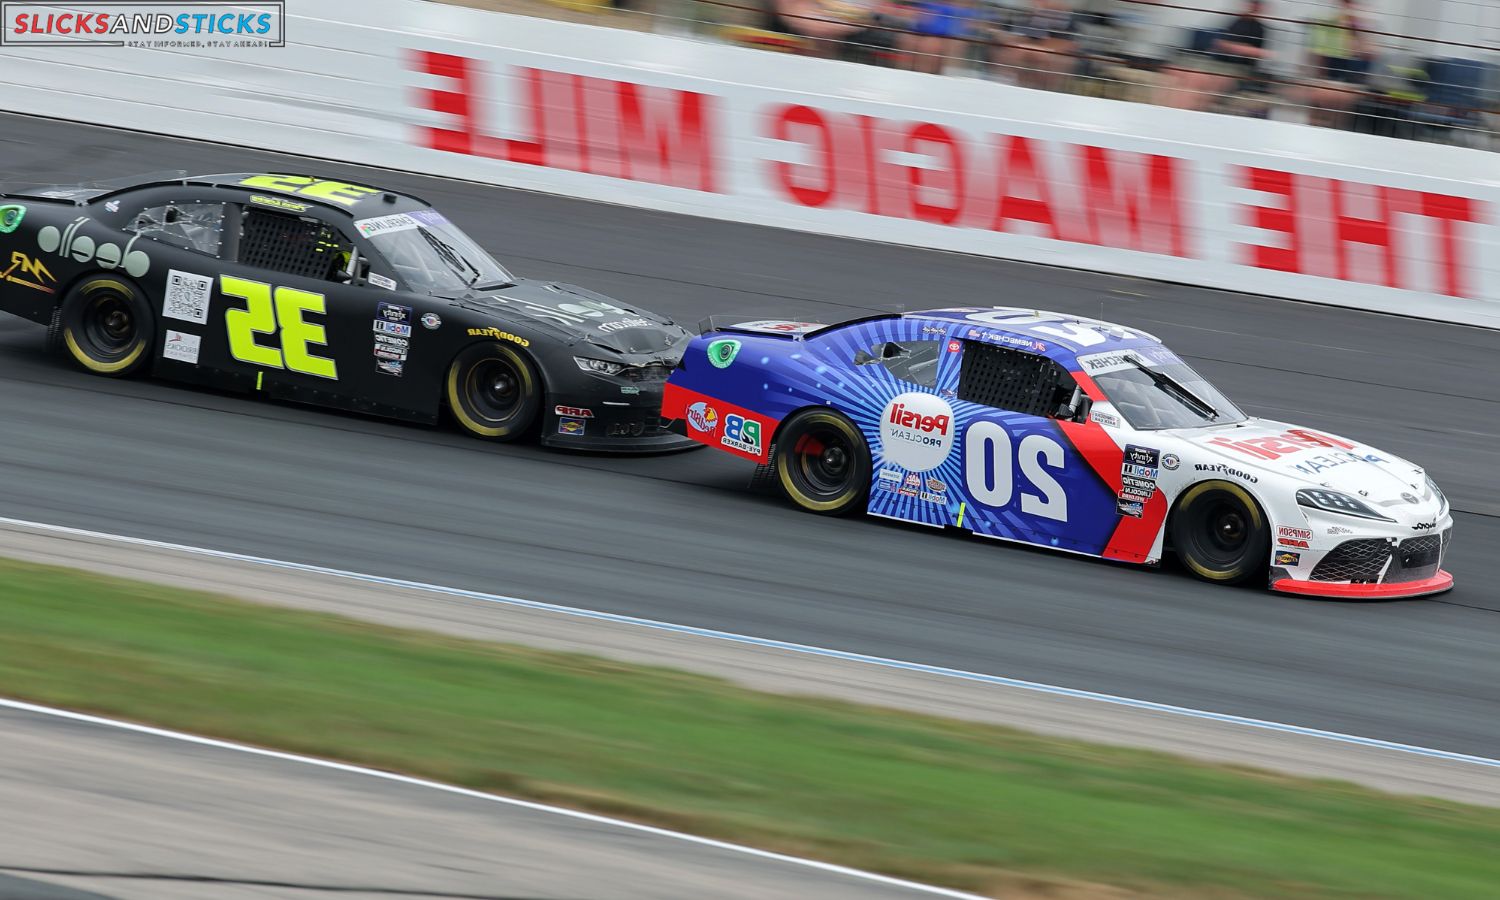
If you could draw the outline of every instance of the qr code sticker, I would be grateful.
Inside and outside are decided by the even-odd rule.
[[[202,324],[207,322],[213,278],[180,271],[175,269],[169,271],[163,309],[164,317]]]

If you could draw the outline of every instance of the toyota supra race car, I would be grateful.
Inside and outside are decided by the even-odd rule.
[[[691,342],[666,386],[663,414],[685,436],[760,464],[795,504],[814,513],[839,514],[862,509],[873,515],[1133,563],[1157,564],[1169,549],[1200,578],[1224,583],[1261,582],[1278,591],[1333,597],[1410,597],[1445,591],[1453,579],[1442,567],[1453,524],[1446,498],[1423,469],[1386,452],[1325,432],[1249,417],[1150,334],[1092,319],[1012,308],[960,308],[866,318],[834,326],[767,320],[708,330]]]
[[[48,326],[48,344],[88,372],[117,377],[136,373],[431,424],[445,407],[464,431],[484,439],[509,440],[540,430],[544,445],[621,452],[685,449],[698,445],[664,429],[659,414],[664,381],[692,335],[668,320],[577,287],[515,278],[440,212],[412,196],[358,184],[285,174],[232,174],[0,193],[0,309]]]

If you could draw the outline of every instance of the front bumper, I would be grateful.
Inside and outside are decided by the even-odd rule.
[[[653,396],[643,394],[642,400],[624,405],[618,402],[606,404],[597,397],[587,398],[549,395],[542,419],[541,444],[550,448],[623,454],[672,452],[700,448],[701,444],[666,428],[667,422],[661,417],[660,396],[659,391]],[[570,411],[588,411],[588,416],[566,415]]]
[[[1306,596],[1353,599],[1419,597],[1443,592],[1452,588],[1454,581],[1451,574],[1442,569],[1452,539],[1452,526],[1449,518],[1440,531],[1409,537],[1387,536],[1349,537],[1327,551],[1319,553],[1279,551],[1273,554],[1270,584],[1272,590]],[[1295,561],[1297,565],[1280,566],[1275,563]]]
[[[1435,575],[1421,580],[1390,583],[1338,583],[1301,580],[1284,577],[1272,581],[1271,590],[1280,592],[1305,596],[1339,599],[1395,599],[1427,596],[1448,591],[1453,587],[1454,579],[1450,573],[1440,570]]]

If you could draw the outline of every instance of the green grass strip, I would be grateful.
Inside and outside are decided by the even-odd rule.
[[[756,693],[716,679],[587,657],[456,639],[39,566],[0,561],[0,694],[425,776],[464,786],[579,807],[973,891],[1092,897],[1104,884],[1134,889],[1153,897],[1494,898],[1500,890],[1500,811],[1437,801],[1397,798],[1343,784],[1298,779],[844,703]]]

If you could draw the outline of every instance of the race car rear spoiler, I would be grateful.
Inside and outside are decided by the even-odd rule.
[[[884,313],[845,320],[832,324],[769,319],[748,321],[733,321],[729,316],[709,316],[699,322],[699,334],[718,332],[749,334],[793,340],[802,340],[822,333],[831,329],[866,321],[900,318],[900,314]]]
[[[0,197],[58,201],[76,204],[82,204],[109,194],[158,183],[166,184],[183,182],[187,175],[186,170],[173,170],[119,178],[87,181],[73,184],[53,184],[31,181],[6,179],[0,182]]]

